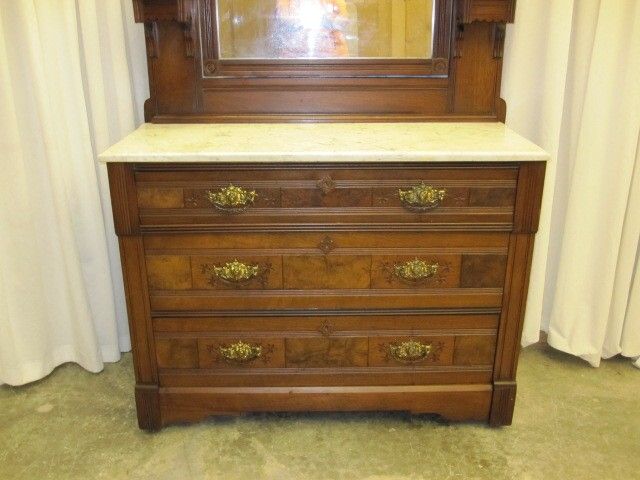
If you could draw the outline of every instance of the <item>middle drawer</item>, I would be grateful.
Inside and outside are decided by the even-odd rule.
[[[145,256],[152,311],[219,310],[355,309],[362,308],[429,308],[500,307],[507,260],[508,235],[503,233],[350,232],[327,232],[306,233],[242,233],[155,235],[145,237]]]

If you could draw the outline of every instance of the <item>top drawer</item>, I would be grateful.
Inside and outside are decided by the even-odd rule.
[[[136,166],[135,179],[141,226],[196,226],[276,224],[404,224],[467,225],[487,228],[508,229],[512,226],[518,170],[517,166],[494,166],[481,165],[431,166],[427,167],[377,166],[316,168],[267,166],[240,167],[236,166],[188,165]]]

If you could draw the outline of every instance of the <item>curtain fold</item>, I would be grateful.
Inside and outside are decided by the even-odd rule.
[[[95,155],[123,137],[142,121],[143,103],[148,93],[143,27],[133,23],[132,0],[0,0],[0,275],[0,383],[23,384],[44,377],[59,364],[72,361],[91,371],[100,371],[105,361],[116,361],[130,346],[117,241],[114,235],[105,167],[95,162]],[[502,96],[508,101],[508,125],[545,148],[554,156],[548,168],[540,233],[537,238],[523,340],[525,345],[538,341],[540,329],[547,331],[551,345],[597,365],[601,359],[619,354],[640,358],[640,81],[640,1],[540,0],[518,3],[516,25],[508,27]]]
[[[523,340],[524,345],[538,342],[539,330],[547,331],[549,344],[556,348],[581,357],[596,367],[601,359],[620,354],[633,358],[640,357],[640,317],[635,306],[638,271],[637,257],[640,240],[640,199],[638,195],[638,147],[640,133],[640,1],[602,2],[598,0],[547,0],[518,4],[517,28],[511,30],[508,37],[504,95],[513,109],[506,122],[551,152],[553,159],[548,172],[541,229],[537,242]],[[548,52],[529,66],[525,63],[536,57],[535,45]],[[540,22],[531,22],[532,17],[540,18]],[[527,45],[529,56],[522,56]],[[529,79],[520,85],[523,75]],[[541,13],[549,8],[547,18]]]
[[[60,363],[75,362],[94,372],[102,369],[103,363],[118,360],[122,351],[130,348],[118,251],[112,225],[105,169],[95,161],[96,154],[135,128],[141,110],[133,91],[125,33],[139,35],[134,43],[144,49],[142,32],[124,30],[132,22],[131,1],[122,0],[0,0],[0,125],[0,167],[0,225],[3,232],[0,236],[0,383],[19,385],[42,378]]]

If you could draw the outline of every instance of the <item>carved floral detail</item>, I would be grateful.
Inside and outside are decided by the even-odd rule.
[[[336,184],[334,180],[329,176],[324,176],[317,182],[317,186],[322,192],[322,193],[326,195],[330,193],[336,189]]]
[[[336,244],[332,238],[326,235],[318,245],[318,248],[322,251],[324,255],[327,255],[337,247]]]

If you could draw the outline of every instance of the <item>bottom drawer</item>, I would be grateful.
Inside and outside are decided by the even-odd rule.
[[[154,321],[156,352],[161,386],[243,386],[366,385],[395,385],[445,383],[482,383],[490,381],[495,352],[497,315],[483,315],[342,316],[330,317],[269,317],[159,318]]]

